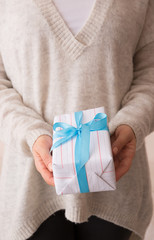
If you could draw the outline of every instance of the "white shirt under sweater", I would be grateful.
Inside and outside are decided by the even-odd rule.
[[[2,161],[2,166],[0,178],[0,240],[25,240],[33,234],[44,220],[59,209],[65,209],[66,218],[74,222],[82,222],[87,221],[89,216],[94,215],[134,231],[130,240],[139,240],[144,239],[145,232],[152,216],[152,197],[148,163],[145,148],[144,139],[154,128],[154,17],[154,0],[97,0],[89,18],[75,38],[58,13],[52,0],[0,0],[0,140],[5,143],[5,149]],[[111,135],[120,124],[128,124],[134,131],[137,141],[136,153],[133,159],[131,168],[117,183],[117,190],[111,191],[56,196],[55,188],[47,184],[36,169],[32,153],[32,146],[39,136],[46,134],[52,137],[53,116],[87,109],[100,107],[105,106]]]
[[[74,35],[76,35],[80,30],[87,20],[90,15],[91,12],[96,0],[53,0],[59,12],[62,16],[64,20]]]

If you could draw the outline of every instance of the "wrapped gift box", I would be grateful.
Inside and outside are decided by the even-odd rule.
[[[81,160],[76,156],[80,156],[79,149],[75,150],[76,146],[77,134],[65,142],[54,148],[51,148],[53,158],[52,159],[53,173],[55,184],[56,192],[58,195],[63,194],[68,194],[84,192],[91,192],[106,191],[115,190],[116,186],[115,171],[113,157],[111,147],[110,136],[109,131],[106,125],[107,129],[90,131],[89,144],[89,156],[88,160],[84,165],[81,172],[78,168],[77,162]],[[97,113],[104,113],[104,107],[98,107],[98,108],[79,111],[82,112],[82,125],[93,120]],[[65,114],[54,117],[54,123],[53,127],[56,123],[62,122],[74,127],[77,128],[77,125],[75,117],[75,113],[68,113],[70,114]],[[82,137],[86,135],[80,135],[80,139],[81,143],[80,148],[82,148],[83,154],[87,155],[87,140]],[[61,132],[58,130],[63,130],[62,126],[58,126],[53,132],[53,136],[55,136],[57,132]],[[53,145],[61,139],[62,139],[62,135],[61,137],[53,138]],[[100,120],[95,120],[95,122]]]

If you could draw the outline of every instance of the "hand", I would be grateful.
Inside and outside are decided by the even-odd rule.
[[[132,128],[127,125],[119,125],[119,126],[111,137],[111,142],[113,155],[115,167],[116,177],[116,181],[118,181],[123,175],[127,173],[131,166],[133,158],[135,154],[136,146],[136,138]]]
[[[47,184],[50,185],[54,186],[55,185],[54,183],[52,165],[52,156],[50,152],[50,148],[52,147],[52,139],[50,136],[46,135],[40,135],[42,136],[38,137],[34,144],[33,143],[32,151],[35,163],[36,168],[37,170],[41,175]]]

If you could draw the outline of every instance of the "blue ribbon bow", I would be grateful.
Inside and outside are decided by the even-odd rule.
[[[66,142],[77,135],[75,146],[75,164],[77,176],[78,181],[80,190],[81,193],[85,192],[89,192],[89,189],[86,174],[85,165],[89,158],[90,135],[91,130],[92,131],[96,131],[105,130],[109,131],[107,124],[107,115],[104,113],[100,113],[96,114],[94,118],[90,121],[84,124],[82,124],[83,111],[78,111],[80,112],[75,112],[75,118],[77,127],[75,127],[66,123],[62,122],[56,122],[53,126],[53,130],[57,132],[53,133],[53,139],[57,138],[62,137],[61,139],[55,142],[50,150],[50,152],[65,142]],[[56,130],[57,127],[61,127],[63,129],[56,131]]]

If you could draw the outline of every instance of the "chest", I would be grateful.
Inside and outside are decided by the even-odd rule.
[[[11,54],[12,49],[20,50],[19,55],[24,51],[26,53],[28,48],[35,55],[39,50],[48,51],[48,47],[54,48],[56,42],[58,42],[59,48],[65,50],[72,53],[74,59],[80,55],[86,47],[89,47],[93,43],[96,47],[99,40],[99,50],[101,53],[101,46],[106,45],[106,49],[109,49],[110,52],[114,51],[118,52],[127,49],[133,54],[142,30],[144,22],[148,0],[129,0],[90,0],[92,1],[84,0],[88,4],[86,5],[81,4],[81,0],[74,5],[75,0],[73,0],[71,5],[65,4],[65,6],[60,3],[61,1],[54,0],[54,2],[50,0],[45,0],[42,4],[42,0],[2,0],[0,7],[0,12],[1,16],[0,21],[0,26],[1,30],[0,35],[0,41],[9,49]],[[76,10],[78,8],[82,9],[82,14]],[[66,0],[66,3],[70,3],[70,1]],[[2,51],[6,51],[4,47]]]
[[[79,1],[73,0],[65,0],[63,1],[59,0],[55,0],[53,1],[57,9],[68,26],[74,35],[78,33],[87,20],[91,13],[94,6],[96,0],[77,0]]]

